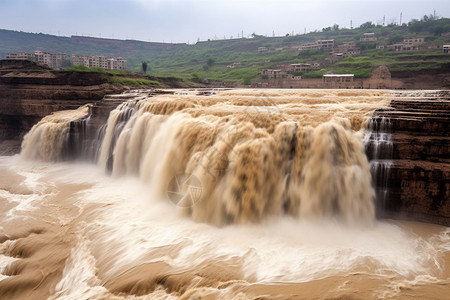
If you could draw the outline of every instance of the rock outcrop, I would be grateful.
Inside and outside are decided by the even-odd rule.
[[[27,61],[3,60],[0,64],[0,155],[11,155],[19,152],[22,138],[31,128],[36,123],[43,117],[59,110],[74,109],[86,104],[101,100],[107,94],[119,93],[123,91],[124,87],[116,87],[107,83],[107,79],[98,73],[64,72],[52,71],[35,63]]]
[[[375,126],[376,136],[379,142],[372,141],[367,150],[368,157],[372,160],[372,170],[377,192],[377,213],[379,217],[409,219],[428,222],[450,226],[450,138],[449,134],[450,124],[450,91],[422,92],[418,91],[399,93],[397,98],[393,99],[389,108],[377,110],[374,115],[374,119],[378,121],[378,125],[384,122],[385,126]]]

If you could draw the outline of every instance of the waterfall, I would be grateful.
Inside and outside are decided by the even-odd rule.
[[[150,187],[152,197],[172,200],[180,211],[196,221],[219,225],[238,223],[259,222],[271,216],[287,215],[304,219],[337,219],[346,223],[371,224],[374,219],[374,192],[371,178],[388,178],[379,171],[388,169],[387,159],[392,151],[389,130],[389,121],[381,118],[370,121],[368,127],[371,131],[369,148],[376,158],[370,166],[365,153],[362,135],[363,127],[375,108],[387,103],[387,94],[376,91],[363,92],[343,91],[269,91],[239,90],[235,91],[221,91],[207,95],[193,91],[151,97],[139,95],[122,103],[111,112],[106,123],[98,128],[90,124],[91,116],[85,112],[65,122],[64,137],[49,157],[26,156],[33,159],[59,160],[58,153],[64,152],[66,159],[82,158],[95,162],[114,177],[137,176]],[[29,152],[30,138],[25,138],[23,155]],[[39,123],[49,123],[44,119]]]
[[[376,202],[377,212],[382,212],[385,207],[389,197],[389,191],[388,187],[391,165],[392,167],[393,144],[391,131],[392,127],[390,119],[375,113],[371,120],[367,123],[366,152],[370,162],[370,169],[376,194]]]
[[[27,159],[38,159],[46,161],[55,161],[64,159],[67,154],[64,154],[64,149],[67,149],[71,123],[75,121],[88,117],[89,113],[89,107],[85,105],[76,110],[60,111],[45,117],[33,127],[25,137],[22,143],[22,147],[21,156]]]
[[[217,224],[257,222],[271,215],[287,214],[302,218],[322,218],[335,217],[350,223],[372,223],[374,213],[373,202],[374,194],[371,184],[370,168],[364,152],[364,146],[358,132],[353,130],[354,124],[349,119],[330,117],[313,127],[309,122],[302,122],[298,116],[283,112],[293,107],[275,108],[264,103],[253,104],[242,96],[239,105],[220,103],[213,98],[203,97],[202,101],[195,97],[178,95],[147,99],[139,102],[127,101],[111,112],[100,152],[99,165],[106,170],[110,169],[113,176],[136,175],[151,186],[158,197],[167,197],[169,187],[174,179],[184,174],[192,175],[184,178],[191,178],[180,189],[182,194],[190,193],[189,206],[179,208],[197,221]],[[192,196],[193,186],[199,191],[198,196]]]

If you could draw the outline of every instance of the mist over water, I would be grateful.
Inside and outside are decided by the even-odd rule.
[[[237,91],[218,91],[216,95],[201,96],[193,92],[149,98],[137,94],[138,101],[132,100],[112,111],[105,127],[97,164],[85,162],[59,162],[58,154],[25,156],[38,144],[43,149],[65,138],[49,138],[59,134],[34,135],[43,124],[60,132],[57,121],[43,119],[25,139],[21,156],[0,158],[0,261],[0,294],[10,298],[91,299],[154,298],[169,299],[205,297],[228,299],[243,299],[264,296],[283,299],[282,295],[304,298],[330,298],[349,297],[365,299],[424,297],[439,299],[449,294],[450,229],[438,226],[401,222],[382,222],[374,220],[370,167],[364,152],[364,128],[373,110],[388,103],[391,95],[386,91]],[[200,181],[201,194],[191,194],[189,182],[181,187],[180,193],[187,197],[191,206],[176,205],[168,192],[171,180],[178,174],[192,174]],[[69,121],[85,116],[88,111],[62,113]]]

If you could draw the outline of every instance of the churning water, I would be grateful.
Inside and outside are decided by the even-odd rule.
[[[450,295],[450,229],[443,227],[416,223],[377,221],[374,216],[374,191],[371,184],[371,168],[365,154],[365,139],[387,144],[388,136],[375,137],[368,130],[373,111],[388,104],[392,94],[383,91],[221,90],[208,95],[187,91],[149,97],[142,91],[112,111],[106,124],[90,134],[75,134],[76,137],[97,136],[99,140],[75,141],[87,147],[68,148],[72,123],[82,117],[83,128],[90,128],[87,107],[47,116],[25,136],[21,156],[0,158],[0,298],[49,299],[183,299],[324,298],[376,299],[381,298],[418,298],[441,299]],[[83,160],[63,161],[67,151]],[[381,148],[373,144],[378,154]]]

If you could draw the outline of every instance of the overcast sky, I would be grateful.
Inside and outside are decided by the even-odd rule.
[[[386,23],[398,23],[402,12],[402,23],[407,22],[414,18],[420,19],[424,14],[434,14],[441,17],[450,17],[450,0],[278,0],[0,0],[0,29],[8,29],[29,32],[39,32],[65,36],[78,35],[135,40],[194,43],[199,39],[203,41],[209,39],[236,38],[241,35],[248,36],[254,33],[270,36],[274,35],[297,34],[317,30],[337,24],[341,27],[350,28],[351,20],[354,28],[369,20],[376,24],[382,24],[384,16]]]

